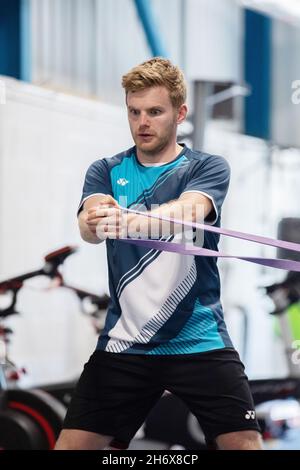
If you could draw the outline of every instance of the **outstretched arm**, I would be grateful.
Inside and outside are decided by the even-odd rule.
[[[121,238],[126,236],[148,238],[159,237],[177,233],[182,231],[182,225],[173,223],[165,222],[155,218],[145,217],[150,214],[178,219],[182,221],[193,222],[202,222],[210,213],[214,209],[210,199],[201,193],[192,191],[187,193],[183,193],[177,200],[173,200],[158,207],[153,210],[145,212],[145,216],[131,213],[122,214],[118,205],[108,207],[101,202],[98,207],[90,209],[87,221],[88,226],[94,225],[95,233],[106,238]]]

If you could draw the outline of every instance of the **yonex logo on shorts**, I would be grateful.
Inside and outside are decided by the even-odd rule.
[[[255,419],[255,411],[251,410],[247,410],[247,414],[246,412],[245,417],[247,420],[251,419]]]

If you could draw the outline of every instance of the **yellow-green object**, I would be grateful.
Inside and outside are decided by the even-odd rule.
[[[282,313],[279,315],[287,315],[292,340],[300,340],[300,301],[292,304]],[[277,337],[282,337],[281,327],[279,319],[276,314],[273,318],[273,324],[274,332]]]
[[[286,309],[286,314],[287,314],[290,327],[291,333],[293,340],[300,340],[300,302],[297,302],[288,307],[287,311]]]

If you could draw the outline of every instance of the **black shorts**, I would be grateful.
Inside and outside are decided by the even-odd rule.
[[[202,353],[182,355],[144,355],[122,354],[99,351],[94,352],[85,366],[76,388],[64,422],[64,429],[79,429],[111,436],[117,441],[123,443],[125,448],[143,423],[151,409],[166,390],[181,398],[198,420],[207,440],[211,442],[220,434],[244,430],[260,430],[255,415],[253,402],[244,368],[237,352],[229,347]]]

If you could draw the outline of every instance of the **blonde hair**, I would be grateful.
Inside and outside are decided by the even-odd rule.
[[[167,59],[156,57],[146,61],[130,70],[129,72],[122,77],[122,85],[127,95],[129,91],[133,92],[146,89],[151,87],[162,86],[166,87],[169,92],[171,102],[174,108],[178,108],[185,103],[186,97],[186,86],[183,73],[180,68],[174,65]]]

